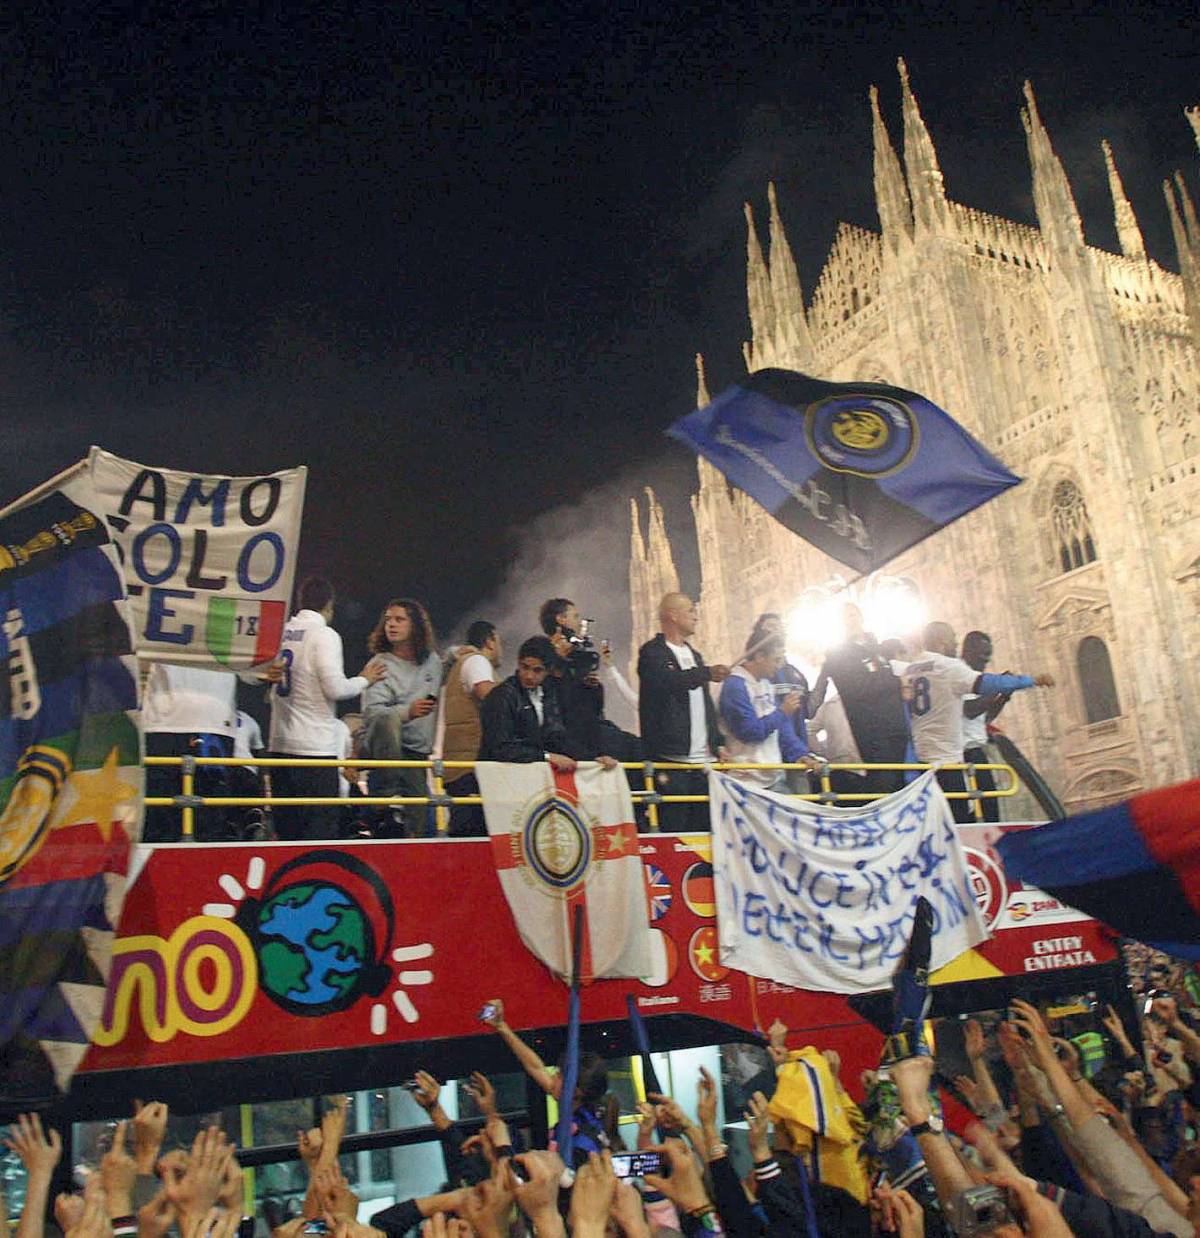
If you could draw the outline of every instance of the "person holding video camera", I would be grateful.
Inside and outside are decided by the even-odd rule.
[[[363,695],[364,740],[363,755],[371,759],[428,760],[433,747],[436,705],[442,682],[442,662],[434,647],[434,631],[425,607],[413,598],[396,598],[389,601],[368,639],[368,647],[385,669],[383,678],[369,687]],[[418,768],[372,769],[368,775],[371,796],[424,796],[428,794],[426,770]],[[393,810],[389,819],[394,823],[398,812],[402,836],[425,836],[430,815],[423,806],[407,806],[402,810]]]
[[[605,692],[600,677],[602,657],[589,632],[590,621],[581,617],[575,602],[565,598],[552,598],[544,602],[539,611],[539,623],[554,649],[557,661],[552,670],[556,682],[565,727],[573,748],[584,760],[604,756],[621,762],[642,760],[643,748],[638,737],[622,730],[605,717]]]

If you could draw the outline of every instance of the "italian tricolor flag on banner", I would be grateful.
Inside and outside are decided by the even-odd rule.
[[[249,657],[250,664],[254,665],[272,659],[279,650],[285,618],[285,604],[281,601],[263,601],[237,597],[220,596],[209,599],[206,627],[206,643],[209,651],[218,662],[228,665]]]
[[[555,973],[566,980],[571,968],[570,928],[576,907],[584,909],[581,981],[620,977],[643,978],[651,974],[653,962],[649,904],[629,788],[623,769],[605,771],[593,762],[581,763],[573,773],[555,772],[548,763],[518,764],[479,762],[476,768],[494,860],[516,926],[526,946]]]

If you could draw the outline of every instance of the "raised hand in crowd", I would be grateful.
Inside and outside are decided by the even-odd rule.
[[[587,1163],[579,1167],[572,1190],[569,1216],[571,1232],[575,1238],[603,1238],[616,1191],[617,1181],[612,1166],[610,1153],[606,1150],[602,1154],[590,1153]]]
[[[483,1115],[489,1116],[497,1112],[495,1089],[488,1077],[476,1070],[471,1075],[465,1090],[474,1100]]]
[[[650,1230],[641,1195],[631,1182],[618,1180],[616,1186],[611,1206],[611,1215],[625,1238],[650,1238]]]
[[[665,1175],[646,1174],[643,1179],[647,1186],[670,1199],[682,1214],[699,1214],[712,1207],[696,1158],[683,1140],[677,1137],[669,1137],[661,1144],[660,1151],[669,1166],[669,1173]]]
[[[564,1169],[563,1161],[555,1151],[535,1151],[517,1155],[512,1158],[521,1171],[522,1181],[509,1169],[509,1188],[516,1202],[529,1220],[537,1238],[559,1238],[565,1231],[557,1206],[558,1192]]]
[[[140,1100],[134,1099],[133,1134],[133,1155],[138,1175],[153,1174],[165,1135],[169,1112],[166,1103],[154,1101],[143,1104]]]
[[[880,1229],[886,1233],[897,1234],[901,1238],[924,1238],[925,1230],[924,1212],[907,1190],[894,1189],[882,1184],[873,1192],[873,1202],[880,1221]]]
[[[788,1050],[786,1044],[788,1028],[777,1016],[768,1029],[768,1052],[774,1064],[778,1067],[788,1060]]]
[[[161,1190],[136,1212],[138,1231],[138,1238],[164,1238],[176,1222],[177,1216],[175,1207],[165,1191]]]
[[[507,1164],[500,1162],[493,1166],[492,1176],[483,1180],[467,1192],[459,1210],[479,1238],[506,1238],[507,1228],[505,1219],[514,1199],[507,1185],[510,1174]]]
[[[415,1088],[410,1088],[410,1093],[417,1104],[427,1112],[433,1125],[440,1130],[448,1129],[453,1123],[440,1104],[441,1085],[431,1073],[419,1069],[414,1076]]]
[[[117,1123],[110,1147],[100,1159],[99,1175],[105,1190],[109,1217],[113,1218],[129,1216],[133,1212],[132,1201],[132,1191],[137,1172],[135,1161],[126,1148],[127,1121],[123,1120]]]
[[[27,1171],[26,1196],[14,1238],[41,1238],[53,1172],[62,1154],[62,1143],[58,1132],[52,1128],[44,1134],[40,1117],[35,1113],[19,1115],[15,1126],[11,1127],[3,1145],[18,1156]]]
[[[748,1143],[753,1163],[758,1164],[771,1159],[771,1151],[769,1139],[770,1127],[767,1097],[760,1091],[756,1091],[749,1099],[743,1115],[748,1125]]]
[[[318,1166],[313,1175],[313,1186],[320,1208],[320,1214],[335,1221],[352,1221],[356,1219],[360,1200],[351,1189],[339,1166],[335,1164]]]
[[[654,1136],[657,1126],[657,1116],[654,1106],[646,1100],[637,1104],[638,1121],[638,1129],[637,1146],[638,1150],[648,1150],[655,1146]]]
[[[83,1192],[83,1207],[78,1213],[73,1227],[65,1232],[65,1238],[112,1238],[113,1231],[104,1188],[99,1176],[94,1174],[89,1177]],[[188,1234],[183,1238],[191,1238]]]
[[[196,1134],[185,1168],[177,1162],[167,1164],[163,1177],[164,1191],[177,1210],[181,1232],[186,1236],[189,1230],[199,1224],[215,1206],[224,1186],[229,1160],[233,1158],[234,1148],[217,1126],[211,1126]]]

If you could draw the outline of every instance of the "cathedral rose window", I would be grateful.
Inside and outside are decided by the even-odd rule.
[[[1051,517],[1059,563],[1064,573],[1096,560],[1097,552],[1086,505],[1079,489],[1072,481],[1064,480],[1056,483],[1051,500]]]

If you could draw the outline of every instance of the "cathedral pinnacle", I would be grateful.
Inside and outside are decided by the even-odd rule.
[[[773,333],[775,314],[769,275],[755,226],[752,207],[746,202],[744,209],[747,226],[747,293],[751,330],[751,342],[749,351],[754,359],[754,364],[748,368],[759,368],[763,363],[757,358],[769,347]]]
[[[1027,107],[1022,113],[1033,177],[1033,197],[1040,228],[1046,239],[1059,248],[1084,245],[1081,220],[1064,169],[1053,149],[1047,132],[1041,120],[1031,84],[1026,80],[1024,90]]]
[[[1200,106],[1185,108],[1185,113],[1193,128],[1198,148],[1200,148]]]
[[[644,541],[640,525],[640,516],[637,499],[631,497],[630,501],[631,511],[631,561],[635,564],[644,563],[646,554]]]
[[[870,89],[870,102],[872,111],[874,156],[874,184],[878,215],[885,243],[894,251],[902,240],[912,238],[912,208],[903,170],[881,113],[877,88],[873,84]]]
[[[1163,180],[1163,189],[1178,257],[1186,312],[1197,348],[1200,348],[1200,230],[1197,226],[1195,210],[1181,175],[1177,173],[1175,181]],[[1175,190],[1179,191],[1183,212],[1182,217]]]
[[[769,267],[770,286],[775,310],[775,325],[777,334],[774,363],[804,370],[812,361],[812,342],[806,317],[802,291],[797,268],[779,210],[775,186],[772,181],[768,186],[769,210],[769,236],[770,240]]]
[[[707,387],[704,358],[702,353],[697,352],[695,359],[697,378],[697,387],[696,408],[703,408],[712,401]]]
[[[1117,169],[1110,144],[1107,140],[1102,140],[1102,147],[1114,209],[1115,226],[1122,252],[1125,256],[1144,260],[1147,256],[1141,231]]]
[[[918,227],[935,227],[944,220],[946,213],[946,202],[943,178],[935,148],[912,91],[905,62],[901,57],[898,66],[902,88],[904,133],[904,160],[914,219]]]

